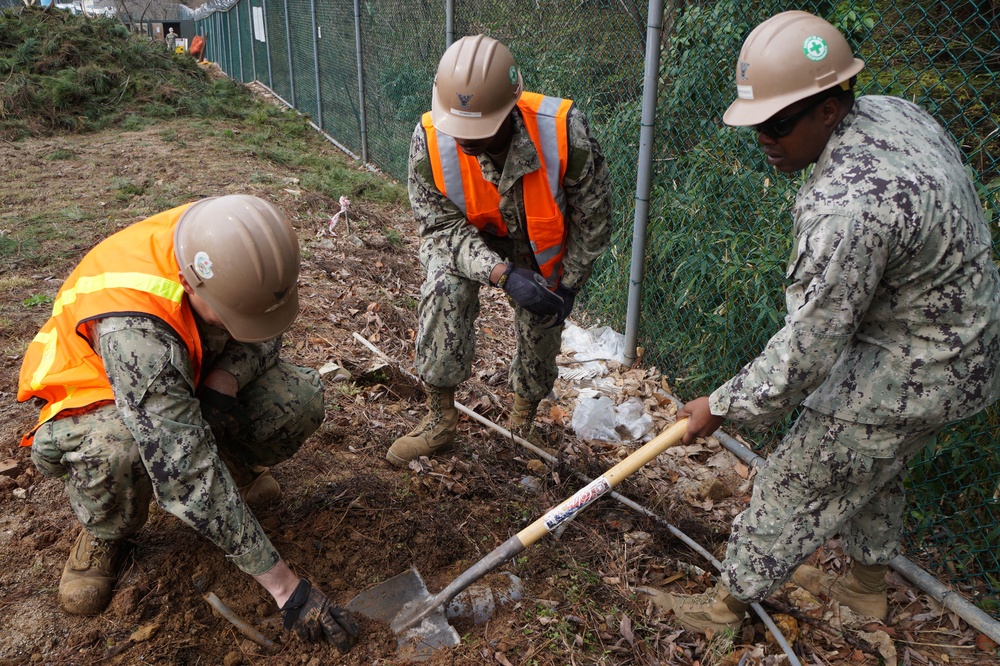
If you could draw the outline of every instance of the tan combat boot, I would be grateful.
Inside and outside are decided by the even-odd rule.
[[[663,611],[673,611],[678,624],[688,631],[704,634],[708,631],[715,633],[738,630],[750,605],[731,596],[728,590],[719,582],[715,587],[701,594],[693,595],[685,595],[669,593],[653,588],[640,587],[636,590],[650,595],[652,601]]]
[[[113,595],[113,589],[119,573],[121,540],[115,541],[100,539],[89,534],[85,529],[81,529],[76,541],[72,547],[63,571],[59,586],[58,595],[60,606],[68,613],[79,615],[95,615],[101,613],[108,605]]]
[[[281,487],[270,473],[269,468],[260,466],[253,466],[252,470],[253,478],[238,487],[240,494],[247,503],[253,505],[265,505],[277,501],[281,496]]]
[[[387,452],[386,459],[392,464],[405,467],[411,461],[421,456],[430,456],[450,450],[454,444],[457,428],[458,412],[454,405],[454,388],[439,388],[426,385],[428,412],[416,428],[406,435],[395,440]]]
[[[888,608],[885,578],[887,565],[863,565],[855,562],[847,575],[834,575],[812,566],[800,565],[793,574],[792,581],[815,596],[832,599],[861,615],[885,621],[888,615]]]
[[[515,435],[525,439],[529,439],[538,407],[540,401],[530,401],[515,394],[513,409],[509,418],[509,425],[508,429]]]
[[[280,486],[271,474],[268,467],[250,464],[237,457],[224,446],[219,445],[218,450],[219,454],[231,475],[238,488],[239,493],[248,504],[257,505],[265,505],[278,500],[281,496],[281,490]]]

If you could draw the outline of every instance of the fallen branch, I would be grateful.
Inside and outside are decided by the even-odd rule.
[[[216,611],[231,623],[245,635],[258,644],[264,647],[273,647],[274,643],[252,627],[238,615],[226,606],[214,593],[211,592],[203,597]]]

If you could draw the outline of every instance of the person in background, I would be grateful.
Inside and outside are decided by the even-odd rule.
[[[475,327],[481,286],[503,288],[513,305],[516,344],[510,370],[510,383],[515,395],[509,426],[517,434],[527,436],[540,401],[550,393],[555,380],[562,327],[596,260],[608,245],[611,228],[609,178],[605,158],[581,111],[571,101],[523,91],[522,76],[507,46],[486,35],[466,36],[452,44],[441,58],[433,86],[432,108],[417,124],[410,143],[408,193],[421,238],[420,260],[425,272],[418,312],[419,321],[415,362],[427,396],[427,414],[414,430],[392,442],[386,456],[390,463],[403,467],[416,458],[447,451],[454,445],[458,417],[454,402],[455,387],[470,376],[475,350]]]
[[[34,400],[42,407],[38,425],[22,439],[42,475],[62,479],[69,502],[82,526],[65,565],[57,594],[62,608],[71,614],[94,615],[106,609],[122,566],[125,539],[137,533],[146,521],[151,499],[219,547],[237,567],[254,577],[272,596],[284,615],[284,625],[306,640],[325,639],[345,653],[357,639],[358,627],[348,612],[333,606],[321,591],[293,573],[272,545],[248,504],[275,501],[281,489],[267,468],[291,457],[324,420],[323,390],[317,371],[280,360],[281,336],[297,318],[300,257],[297,235],[283,214],[270,203],[250,195],[231,195],[200,200],[153,216],[115,233],[88,252],[58,291],[50,317],[25,351],[19,380],[18,401]]]
[[[654,600],[688,630],[706,633],[740,626],[750,603],[763,600],[789,578],[814,594],[826,595],[866,616],[887,620],[887,563],[899,552],[905,505],[903,478],[913,457],[934,441],[944,424],[974,415],[1000,396],[1000,278],[993,261],[990,229],[955,142],[929,114],[903,98],[854,95],[855,76],[865,67],[831,23],[803,11],[787,11],[762,22],[745,40],[736,67],[737,97],[722,118],[729,125],[751,127],[768,162],[783,173],[794,174],[812,166],[796,196],[785,323],[760,354],[714,392],[685,404],[677,416],[690,418],[684,442],[711,435],[726,419],[749,426],[771,425],[799,406],[800,416],[755,479],[750,506],[735,519],[718,584],[703,595],[681,595],[652,590]],[[801,563],[838,532],[852,565],[846,575],[835,576]]]
[[[165,36],[165,40],[167,47],[171,52],[175,51],[177,40],[178,35],[174,33],[173,28],[169,28],[167,33]]]

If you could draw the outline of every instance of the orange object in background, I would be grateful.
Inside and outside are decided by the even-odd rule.
[[[201,35],[196,35],[192,40],[189,50],[190,54],[197,60],[199,61],[203,60],[205,43]]]

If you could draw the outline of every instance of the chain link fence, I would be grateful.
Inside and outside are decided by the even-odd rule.
[[[790,206],[801,177],[784,177],[767,166],[751,132],[724,127],[720,117],[732,99],[734,63],[744,38],[753,27],[775,12],[793,8],[811,10],[836,24],[868,64],[858,79],[862,94],[890,94],[913,100],[932,113],[960,145],[997,239],[1000,178],[996,156],[1000,154],[999,36],[994,28],[1000,9],[996,0],[811,2],[675,2],[664,7],[653,169],[639,335],[643,364],[659,366],[682,400],[709,392],[753,357],[781,326],[784,310],[782,289],[790,245]],[[259,81],[306,115],[344,149],[400,180],[405,180],[409,138],[422,112],[428,109],[435,66],[448,41],[446,3],[393,1],[242,0],[230,8],[197,17],[198,30],[207,38],[207,55],[237,81]],[[600,261],[582,301],[586,323],[624,329],[631,260],[648,2],[637,0],[516,0],[455,0],[453,38],[484,31],[509,45],[522,70],[527,89],[573,99],[585,113],[607,156],[613,179],[615,230],[612,246]],[[972,420],[949,427],[911,468],[907,555],[935,571],[994,616],[1000,615],[1000,443],[1000,411],[995,406]],[[781,433],[773,431],[759,447],[769,451]]]

